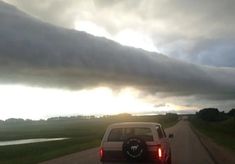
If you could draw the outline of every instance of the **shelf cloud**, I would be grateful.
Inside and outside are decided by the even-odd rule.
[[[35,85],[43,87],[60,87],[75,90],[75,89],[88,88],[100,86],[108,86],[114,89],[118,89],[130,86],[138,89],[149,95],[155,96],[159,98],[168,99],[174,97],[173,101],[187,105],[186,99],[193,103],[200,102],[211,104],[217,101],[223,101],[226,106],[231,107],[234,105],[235,95],[235,68],[231,67],[226,67],[205,66],[183,61],[169,57],[157,52],[148,52],[143,50],[120,45],[119,43],[100,37],[95,37],[86,33],[60,27],[43,22],[3,2],[0,2],[0,18],[1,22],[0,29],[0,81],[2,84],[7,83],[23,83],[29,85]],[[121,7],[123,11],[126,10],[122,1],[115,5],[107,1],[99,1],[98,7],[104,8],[110,5],[112,6]],[[43,1],[38,7],[38,11],[44,8],[48,8],[56,1]],[[216,41],[211,45],[205,41],[204,44],[197,44],[198,48],[205,46],[224,45]],[[231,44],[225,44],[228,46],[227,51],[228,56],[233,50]],[[31,1],[28,11],[37,7]],[[152,19],[160,13],[150,13]],[[24,1],[21,1],[19,7],[24,7]],[[177,97],[184,99],[184,103],[180,102]],[[131,5],[138,5],[133,1],[129,1]],[[53,15],[53,11],[50,11],[48,17]],[[220,56],[217,50],[214,55]],[[186,1],[182,9],[187,7]],[[224,60],[223,63],[229,63],[229,61]],[[223,21],[229,21],[229,17],[227,19]],[[229,57],[233,60],[233,55]],[[194,46],[195,50],[200,51]],[[71,3],[76,1],[71,1],[67,5]]]
[[[172,1],[164,0],[124,0],[119,1],[113,0],[93,0],[79,1],[75,0],[65,1],[49,0],[51,1],[41,0],[23,0],[19,1],[15,0],[4,0],[9,3],[13,4],[28,13],[44,21],[60,26],[73,29],[75,23],[86,21],[92,22],[100,27],[113,38],[118,34],[127,30],[131,30],[149,37],[155,47],[154,49],[159,52],[174,58],[196,64],[207,65],[221,67],[235,67],[235,50],[234,46],[235,40],[235,23],[233,15],[235,15],[235,1],[231,0],[226,0],[222,1],[218,0],[178,0]]]

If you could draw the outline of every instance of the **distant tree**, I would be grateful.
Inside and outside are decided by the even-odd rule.
[[[93,115],[89,116],[89,119],[93,119],[97,118]]]
[[[166,113],[165,117],[170,120],[178,120],[178,115],[175,113]]]
[[[50,117],[52,118],[48,118],[47,121],[58,121],[59,119],[59,117]]]
[[[234,108],[230,110],[227,114],[232,117],[235,117],[235,108]]]
[[[128,113],[121,113],[113,116],[120,117],[132,117],[132,115]]]
[[[218,112],[220,111],[216,108],[207,108],[200,110],[197,114],[197,116],[206,121],[221,121],[226,119],[227,118],[225,113],[223,112]]]
[[[161,122],[170,122],[178,120],[179,116],[175,113],[167,113],[164,115],[158,115],[158,121]]]
[[[5,121],[5,122],[10,123],[20,123],[24,122],[24,119],[18,118],[10,118],[6,120]]]

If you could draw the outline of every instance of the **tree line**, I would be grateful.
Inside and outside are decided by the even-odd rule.
[[[229,112],[225,113],[224,111],[220,111],[216,108],[203,108],[205,109],[201,109],[198,113],[197,111],[196,116],[206,121],[222,121],[227,119],[233,117],[235,118],[235,108],[231,109]]]

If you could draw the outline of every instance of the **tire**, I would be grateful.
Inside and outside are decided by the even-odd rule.
[[[122,148],[122,152],[123,150],[124,155],[128,161],[141,161],[145,160],[147,153],[147,146],[145,142],[141,139],[137,137],[133,137],[129,138],[125,141],[124,142]]]
[[[167,164],[171,164],[171,153],[167,161]]]

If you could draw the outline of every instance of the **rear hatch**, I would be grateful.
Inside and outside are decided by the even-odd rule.
[[[126,160],[126,156],[123,152],[123,144],[128,138],[132,137],[136,137],[141,139],[146,143],[147,147],[147,158],[151,160],[157,160],[159,159],[159,155],[162,156],[161,148],[160,143],[155,140],[152,129],[147,127],[128,127],[126,128],[115,128],[111,129],[106,142],[105,140],[102,145],[103,156],[102,159],[104,161],[122,161]]]

